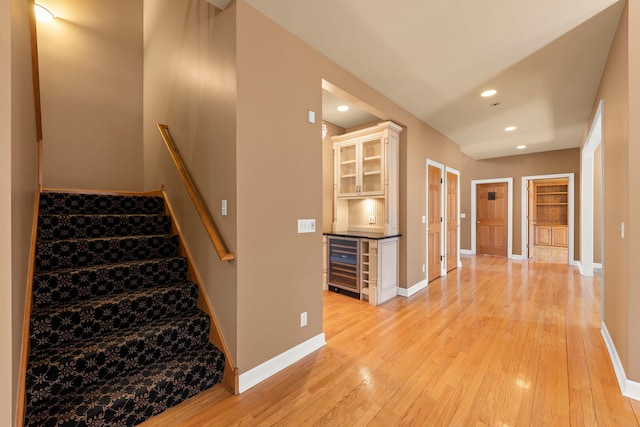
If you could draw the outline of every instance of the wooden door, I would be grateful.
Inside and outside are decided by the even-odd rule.
[[[457,268],[458,252],[458,175],[447,171],[447,201],[446,205],[447,213],[447,239],[446,262],[446,266],[447,272]]]
[[[477,249],[477,253],[503,256],[507,257],[507,208],[508,204],[507,189],[507,183],[492,183],[488,184],[478,184],[476,188],[477,192],[477,222],[476,227]]]
[[[428,216],[427,220],[428,224],[428,282],[441,276],[441,206],[441,169],[433,166],[428,166]]]

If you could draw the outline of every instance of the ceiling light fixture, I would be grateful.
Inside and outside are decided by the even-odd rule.
[[[518,145],[516,148],[519,150],[525,149],[526,147],[526,145]]]
[[[481,97],[489,97],[493,96],[497,94],[497,90],[493,89],[488,89],[490,90],[486,90],[481,93]]]
[[[349,106],[345,105],[341,105],[337,107],[337,110],[341,112],[345,112],[349,110]]]
[[[511,132],[516,130],[518,128],[515,126],[509,126],[504,129],[507,132]]]
[[[55,18],[54,14],[50,10],[43,6],[37,3],[35,3],[35,13],[36,19],[40,22],[52,22]]]

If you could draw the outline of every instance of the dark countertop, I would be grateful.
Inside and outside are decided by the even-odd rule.
[[[374,240],[381,240],[391,238],[400,237],[400,234],[390,235],[385,235],[381,233],[367,232],[345,231],[343,232],[334,232],[322,233],[325,235],[330,236],[343,237],[360,238],[364,238]]]

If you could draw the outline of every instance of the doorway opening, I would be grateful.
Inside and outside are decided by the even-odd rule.
[[[593,277],[595,240],[599,243],[600,250],[597,254],[599,263],[603,264],[603,253],[601,241],[603,234],[602,172],[603,168],[602,159],[603,159],[601,145],[603,141],[603,125],[602,120],[604,101],[600,100],[594,119],[585,144],[582,150],[582,156],[581,163],[582,167],[581,180],[581,225],[580,235],[581,239],[580,264],[580,271],[582,275]],[[599,212],[595,211],[594,206],[598,206]],[[599,220],[596,224],[596,212]],[[599,182],[594,178],[599,175]],[[596,157],[600,159],[596,165]]]
[[[526,199],[526,206],[523,202],[523,211],[527,213],[523,217],[523,259],[539,262],[569,264],[573,258],[572,244],[573,240],[573,227],[570,223],[570,212],[573,213],[573,182],[568,175],[553,175],[544,177],[527,177],[523,184],[523,201]]]
[[[532,259],[536,261],[569,264],[574,264],[574,173],[565,173],[522,177],[522,212],[527,213],[522,215],[522,259]]]

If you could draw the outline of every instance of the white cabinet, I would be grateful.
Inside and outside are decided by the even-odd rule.
[[[323,239],[324,259],[323,267],[324,289],[349,295],[364,300],[368,300],[371,305],[378,305],[396,296],[398,292],[399,270],[398,271],[399,237],[393,237],[377,239],[359,238],[342,236],[324,235]]]
[[[368,128],[332,137],[334,152],[334,205],[333,232],[360,231],[379,233],[386,235],[398,234],[399,184],[399,137],[402,127],[392,122],[388,121]]]
[[[365,295],[371,305],[378,305],[398,295],[398,237],[383,239],[361,239],[361,294]]]

